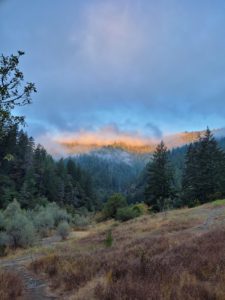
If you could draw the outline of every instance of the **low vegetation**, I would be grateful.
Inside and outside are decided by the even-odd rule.
[[[33,262],[30,267],[36,273],[44,273],[51,280],[53,287],[59,288],[68,294],[75,295],[69,299],[99,299],[103,300],[120,299],[141,299],[178,299],[214,299],[223,300],[225,293],[224,283],[225,277],[225,243],[225,224],[224,220],[225,208],[223,204],[218,216],[215,204],[208,204],[202,207],[170,211],[166,214],[147,215],[119,224],[114,221],[108,221],[97,226],[94,233],[88,237],[69,245],[63,245],[50,254]],[[212,227],[210,222],[211,217],[213,222]]]
[[[64,239],[69,235],[70,228],[69,222],[73,219],[64,209],[59,208],[56,204],[52,203],[48,203],[45,207],[39,206],[33,210],[29,211],[20,208],[20,204],[15,200],[9,204],[5,210],[0,211],[0,243],[1,255],[5,255],[7,247],[12,248],[16,248],[20,247],[25,248],[34,245],[41,238],[49,235],[51,231],[57,229],[60,236]]]
[[[24,288],[22,280],[19,275],[11,272],[2,271],[1,269],[0,274],[0,299],[2,300],[6,300],[19,299],[21,296],[23,292]]]
[[[62,239],[65,240],[69,235],[70,231],[70,227],[68,223],[69,222],[64,221],[60,223],[59,224],[57,228],[57,232]]]

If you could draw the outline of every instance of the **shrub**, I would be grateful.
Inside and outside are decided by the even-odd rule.
[[[41,208],[34,216],[34,224],[39,234],[43,237],[48,235],[49,230],[53,228],[54,226],[54,218],[50,210],[43,208]]]
[[[6,220],[6,231],[5,240],[8,245],[14,247],[14,248],[19,247],[25,247],[33,245],[35,241],[35,232],[34,227],[32,223],[25,215],[21,213],[17,213],[13,218],[9,219]]]
[[[70,231],[70,227],[68,223],[64,221],[64,222],[59,223],[57,230],[58,235],[64,240],[69,236]]]
[[[46,207],[46,211],[47,209],[52,214],[54,222],[54,226],[58,226],[60,222],[65,221],[69,222],[70,221],[70,217],[67,212],[67,211],[58,207],[56,203],[51,203]]]
[[[116,215],[118,209],[127,206],[127,202],[125,197],[123,195],[119,194],[114,194],[109,198],[104,207],[104,214],[105,218],[114,218]]]
[[[83,228],[87,227],[90,223],[90,218],[87,216],[76,214],[75,214],[72,220],[73,223],[75,227],[82,228]]]
[[[140,211],[138,209],[131,206],[127,207],[126,207],[118,209],[116,216],[116,219],[123,222],[137,217],[141,215]]]
[[[11,203],[10,202],[4,212],[4,217],[7,218],[13,219],[18,213],[22,213],[22,211],[20,205],[16,199],[14,199]]]
[[[132,206],[134,210],[136,210],[140,215],[147,214],[149,210],[148,206],[144,203],[139,203],[135,204]]]

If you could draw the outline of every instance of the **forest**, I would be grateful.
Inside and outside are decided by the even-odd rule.
[[[35,141],[23,130],[24,116],[15,116],[13,112],[16,106],[22,106],[31,103],[31,94],[36,91],[35,84],[29,83],[21,88],[24,77],[18,67],[20,58],[24,53],[19,51],[17,55],[7,56],[1,56],[1,91],[0,163],[0,208],[6,208],[9,203],[16,199],[24,209],[32,209],[39,205],[45,205],[49,202],[53,202],[62,207],[73,210],[85,210],[94,212],[103,209],[104,205],[108,198],[114,194],[119,193],[124,196],[129,204],[144,202],[153,210],[162,210],[166,206],[173,207],[192,206],[225,196],[225,155],[224,151],[225,139],[216,140],[208,128],[199,138],[199,140],[183,147],[170,150],[169,151],[162,141],[156,148],[155,152],[145,155],[141,153],[134,154],[129,162],[119,159],[114,153],[121,150],[108,147],[101,149],[111,155],[111,159],[106,159],[97,153],[82,154],[66,158],[55,159],[40,145],[36,145]]]

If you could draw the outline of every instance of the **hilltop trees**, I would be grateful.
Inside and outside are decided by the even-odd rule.
[[[185,166],[183,174],[182,185],[182,197],[185,204],[191,206],[197,201],[203,203],[215,199],[219,197],[224,196],[225,188],[225,154],[218,146],[217,142],[208,128],[203,136],[196,142],[190,145],[187,152],[185,160]]]
[[[165,208],[165,203],[171,199],[174,193],[173,188],[173,174],[170,163],[169,158],[169,153],[164,143],[162,142],[157,146],[153,156],[153,160],[149,164],[147,170],[147,184],[145,192],[145,201],[148,205],[152,207],[152,209],[156,211],[160,211]]]

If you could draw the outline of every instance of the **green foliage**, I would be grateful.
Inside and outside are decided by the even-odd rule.
[[[54,225],[54,219],[53,215],[51,211],[45,208],[40,208],[38,212],[34,215],[34,221],[35,227],[36,227],[39,234],[43,237],[48,236],[50,230],[53,229]]]
[[[6,234],[8,235],[9,239],[9,245],[15,247],[25,247],[33,245],[35,241],[35,232],[33,224],[24,215],[20,214],[17,214],[14,219],[11,220],[6,223]]]
[[[185,161],[185,165],[182,182],[182,197],[185,205],[191,206],[195,205],[196,198],[201,203],[205,203],[217,199],[225,194],[225,154],[219,146],[209,129],[207,129],[204,136],[202,137],[196,143],[190,145],[188,149]]]
[[[24,116],[16,116],[14,109],[18,106],[23,106],[31,103],[31,94],[37,91],[33,83],[24,83],[24,76],[19,67],[20,59],[24,54],[21,50],[15,55],[7,56],[1,55],[0,58],[0,208],[4,208],[15,198],[18,200],[22,208],[28,209],[32,209],[38,204],[43,205],[42,199],[46,199],[51,202],[56,202],[62,205],[71,205],[77,208],[84,206],[93,211],[97,206],[90,175],[82,170],[76,165],[72,159],[68,161],[61,160],[56,163],[41,145],[35,146],[34,140],[21,130],[19,130],[21,124],[24,124]],[[65,218],[60,217],[58,222]]]
[[[14,199],[13,202],[12,202],[9,204],[8,205],[4,212],[4,217],[7,219],[11,219],[15,218],[18,214],[22,214],[22,211],[20,205],[16,199]]]
[[[106,247],[111,247],[113,243],[113,239],[112,230],[108,230],[106,234],[106,238],[104,242]]]
[[[64,222],[60,222],[58,225],[57,230],[58,235],[64,240],[69,236],[70,231],[70,227],[68,223],[69,222],[62,221]]]
[[[24,209],[32,209],[37,205],[46,205],[47,201],[51,202],[55,202],[61,205],[71,206],[75,208],[85,207],[89,210],[95,210],[98,206],[93,188],[92,182],[88,173],[84,171],[71,160],[68,161],[68,168],[67,162],[62,159],[56,163],[41,145],[35,147],[33,139],[29,138],[23,131],[18,131],[18,127],[14,126],[8,130],[7,135],[4,136],[4,139],[0,139],[0,208],[5,208],[15,197]],[[4,159],[9,152],[15,159]]]
[[[141,215],[148,213],[148,206],[146,204],[142,203],[139,203],[135,204],[131,207],[135,210]]]
[[[25,247],[33,245],[35,241],[35,230],[33,224],[29,219],[25,213],[21,210],[18,204],[18,202],[14,201],[14,202],[10,204],[7,208],[4,213],[5,217],[5,235],[4,237],[6,244],[15,248],[18,247]]]
[[[63,237],[61,238],[66,238],[67,234],[69,223],[72,218],[65,210],[60,208],[54,203],[49,203],[45,206],[38,206],[32,210],[25,210],[21,208],[18,202],[15,200],[11,203],[10,203],[4,211],[0,211],[0,247],[3,252],[6,247],[11,247],[15,248],[20,247],[27,247],[33,245],[38,237],[40,238],[46,236],[48,236],[51,231],[57,228],[57,232]]]
[[[66,210],[60,208],[54,203],[49,203],[45,206],[40,206],[36,208],[33,212],[31,216],[33,220],[35,227],[40,235],[43,236],[48,236],[49,232],[53,229],[57,227],[61,222],[69,222],[71,218],[66,211]]]
[[[73,225],[77,228],[86,228],[89,224],[90,226],[90,223],[91,221],[89,216],[82,215],[78,214],[75,214],[72,219],[72,221]]]
[[[137,208],[139,207],[127,206],[129,207],[120,208],[117,210],[116,219],[117,220],[124,222],[129,220],[132,219],[133,219],[141,215],[141,211],[138,209]]]
[[[173,174],[171,166],[169,159],[169,153],[166,147],[162,141],[157,147],[153,155],[152,162],[149,163],[148,170],[147,179],[147,184],[145,192],[145,198],[146,196],[145,202],[150,206],[153,211],[160,211],[164,209],[166,199],[174,197],[174,183]]]
[[[92,175],[92,185],[95,189],[95,193],[97,197],[101,202],[99,203],[97,202],[98,207],[101,208],[101,203],[106,201],[110,195],[127,191],[132,185],[137,183],[138,177],[145,165],[146,160],[145,155],[132,154],[132,164],[128,164],[126,160],[122,157],[126,154],[121,149],[109,146],[98,150],[97,154],[93,153],[80,155],[75,160],[82,170],[87,172]],[[121,157],[122,159],[117,159]]]
[[[58,226],[59,223],[64,221],[69,222],[71,218],[70,215],[68,215],[67,211],[64,209],[59,208],[56,203],[50,203],[46,208],[45,206],[45,210],[49,211],[50,214],[50,211],[53,217],[54,222],[54,226]]]
[[[225,206],[225,199],[221,199],[219,200],[213,201],[212,204],[215,208],[216,207]]]
[[[15,114],[12,114],[12,110],[17,106],[23,106],[27,104],[31,103],[31,94],[36,91],[35,85],[33,83],[29,83],[23,84],[24,79],[24,75],[19,69],[19,65],[20,59],[25,53],[21,51],[18,51],[17,55],[6,56],[2,55],[0,57],[0,140],[6,136],[9,130],[12,126],[20,124],[24,122],[24,116],[15,116]],[[8,153],[4,157],[10,156],[12,154]]]
[[[123,195],[119,194],[114,194],[109,198],[104,207],[104,211],[103,211],[105,219],[106,218],[114,218],[116,216],[117,212],[118,209],[127,206],[127,202],[125,197]]]

